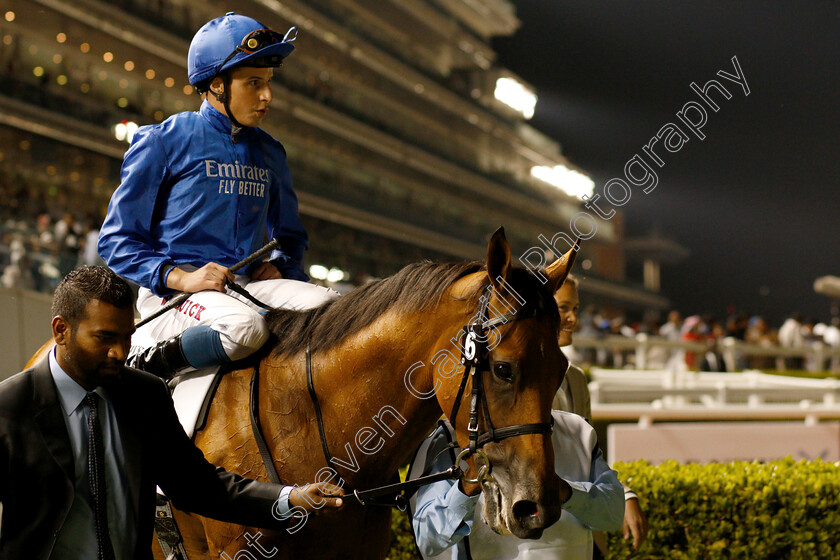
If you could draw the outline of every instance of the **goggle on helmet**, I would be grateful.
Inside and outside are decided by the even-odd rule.
[[[294,26],[284,35],[275,32],[253,18],[229,12],[224,16],[212,20],[204,25],[193,38],[188,53],[188,62],[189,82],[194,86],[210,82],[216,76],[227,70],[238,66],[271,67],[279,66],[284,58],[294,50],[293,42],[297,34],[297,30]]]

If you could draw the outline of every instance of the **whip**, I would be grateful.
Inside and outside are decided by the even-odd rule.
[[[279,239],[274,239],[257,251],[240,261],[229,267],[229,271],[233,273],[248,266],[254,262],[261,259],[275,249],[279,247]],[[138,328],[155,319],[164,313],[180,305],[195,293],[181,293],[174,297],[166,304],[134,325]]]

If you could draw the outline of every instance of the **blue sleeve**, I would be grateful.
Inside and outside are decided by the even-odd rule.
[[[280,239],[280,250],[273,251],[270,260],[278,269],[282,273],[284,278],[303,281],[309,281],[309,276],[303,271],[303,259],[304,253],[308,247],[308,236],[299,216],[298,209],[298,199],[292,187],[292,180],[290,171],[284,155],[278,158],[277,171],[279,182],[270,198],[267,222],[269,239]]]
[[[417,493],[416,508],[412,522],[418,547],[425,556],[435,556],[459,542],[471,532],[475,508],[480,495],[469,497],[460,490],[455,480],[444,480],[420,488]],[[439,453],[447,446],[447,440],[440,429],[431,437],[438,437],[430,447],[427,456],[431,462],[423,474],[432,474],[442,472],[451,466],[451,459],[449,453]]]
[[[618,480],[616,472],[612,470],[604,460],[600,449],[596,445],[593,455],[590,471],[590,482],[567,481],[572,489],[572,496],[562,505],[563,509],[568,511],[590,529],[600,531],[612,531],[622,528],[624,513],[624,490],[622,484]]]
[[[142,127],[135,135],[131,145],[125,155],[121,171],[121,182],[111,198],[105,220],[100,231],[98,246],[99,254],[115,272],[150,290],[157,295],[162,296],[170,292],[165,286],[160,274],[162,266],[174,264],[169,257],[153,249],[151,230],[156,200],[161,187],[169,178],[169,167],[166,156],[154,129]]]

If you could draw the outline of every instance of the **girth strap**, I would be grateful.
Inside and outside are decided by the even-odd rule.
[[[282,483],[262,432],[259,416],[259,363],[255,366],[251,381],[250,394],[250,417],[253,434],[255,439],[270,480],[277,485]]]

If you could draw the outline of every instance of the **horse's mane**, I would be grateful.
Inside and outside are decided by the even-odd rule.
[[[328,349],[367,326],[392,307],[402,311],[421,311],[438,305],[442,296],[453,283],[467,275],[485,269],[481,262],[450,263],[442,264],[424,261],[408,265],[391,277],[370,282],[341,297],[329,301],[318,307],[304,311],[276,309],[267,312],[265,319],[275,340],[266,345],[277,355],[293,355],[306,349],[308,344],[312,352]],[[514,290],[528,301],[528,316],[545,313],[556,320],[559,316],[553,297],[531,274],[522,269],[513,269],[510,283]],[[478,299],[490,280],[486,278],[473,293],[463,298],[478,305]]]

